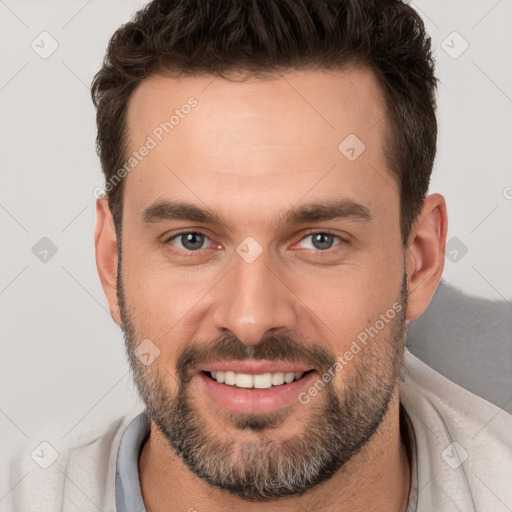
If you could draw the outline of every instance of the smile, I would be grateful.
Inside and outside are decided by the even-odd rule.
[[[216,405],[236,413],[257,414],[272,412],[299,402],[298,395],[304,389],[316,378],[317,372],[313,369],[302,366],[283,363],[268,363],[257,361],[246,362],[213,364],[210,368],[201,368],[196,375],[205,393]]]
[[[219,371],[210,371],[209,373],[211,378],[216,381],[230,386],[235,386],[238,388],[244,388],[267,389],[273,386],[279,386],[299,380],[304,374],[304,372],[283,372],[265,373],[253,375],[242,373],[237,373],[233,371]]]

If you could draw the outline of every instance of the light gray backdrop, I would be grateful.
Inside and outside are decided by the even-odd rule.
[[[94,148],[95,114],[88,90],[92,77],[99,68],[110,36],[143,2],[132,0],[45,0],[0,0],[0,46],[3,52],[0,73],[0,217],[2,240],[0,271],[0,453],[22,445],[27,456],[45,440],[57,449],[84,428],[101,430],[101,423],[120,415],[136,403],[120,331],[111,319],[95,268],[93,243],[94,213],[93,189],[104,182]],[[448,201],[449,227],[445,280],[481,298],[512,299],[512,121],[512,0],[420,0],[411,3],[420,11],[433,38],[439,79],[439,150],[430,191],[443,193]],[[0,481],[0,500],[7,490]]]

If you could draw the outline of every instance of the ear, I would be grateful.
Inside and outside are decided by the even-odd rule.
[[[417,219],[413,224],[409,238],[406,253],[406,268],[408,279],[407,319],[412,320],[422,314],[427,307],[440,281],[444,267],[446,235],[447,231],[447,214],[445,198],[439,194],[433,194],[425,198],[422,210]]]
[[[101,283],[109,304],[110,313],[115,323],[121,327],[121,318],[118,304],[117,291],[117,274],[118,260],[117,241],[113,219],[107,200],[103,198],[96,201],[96,224],[94,237],[96,256],[96,263]]]

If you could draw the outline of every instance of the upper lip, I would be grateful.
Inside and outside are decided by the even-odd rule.
[[[221,361],[202,365],[198,368],[198,372],[205,371],[233,371],[236,373],[242,373],[252,375],[281,372],[287,373],[306,372],[313,369],[309,366],[301,364],[286,362],[258,360],[246,360],[244,361],[236,360],[230,361]]]

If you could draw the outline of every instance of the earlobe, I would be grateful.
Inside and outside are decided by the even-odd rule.
[[[114,321],[117,325],[121,326],[121,321],[118,303],[117,292],[117,274],[118,260],[117,241],[113,219],[107,200],[102,198],[96,200],[96,223],[94,237],[96,256],[96,263],[101,283],[109,304],[110,313]]]
[[[446,203],[444,197],[439,194],[433,194],[425,198],[421,213],[411,228],[406,255],[406,269],[408,277],[408,292],[407,319],[412,320],[422,314],[427,307],[440,281],[444,266],[444,257],[447,229],[447,218]]]

